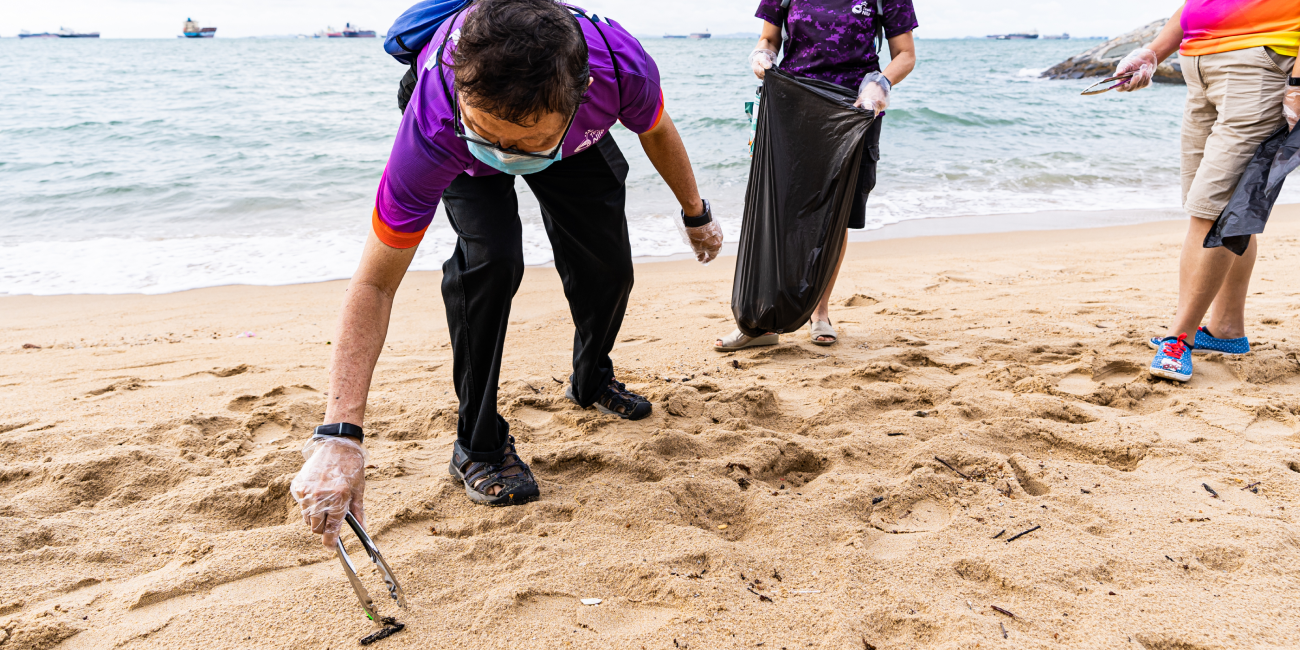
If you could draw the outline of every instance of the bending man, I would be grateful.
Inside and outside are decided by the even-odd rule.
[[[640,135],[641,146],[679,200],[692,234],[698,235],[697,257],[706,261],[716,256],[722,238],[698,193],[686,151],[664,107],[656,65],[638,42],[620,26],[548,0],[478,0],[442,26],[418,58],[419,76],[379,187],[371,234],[344,302],[332,364],[327,418],[303,452],[308,459],[293,486],[309,523],[330,548],[346,510],[360,517],[364,478],[361,430],[370,380],[384,341],[394,295],[440,200],[459,241],[444,267],[442,288],[454,358],[453,379],[459,402],[458,434],[449,468],[473,502],[490,505],[522,504],[539,497],[537,482],[517,451],[506,422],[497,412],[498,379],[512,298],[523,277],[522,231],[514,187],[516,175],[522,176],[537,197],[576,328],[571,381],[566,394],[576,403],[632,420],[648,416],[652,405],[617,381],[609,354],[619,331],[634,278],[624,207],[627,164],[609,131],[616,120]]]

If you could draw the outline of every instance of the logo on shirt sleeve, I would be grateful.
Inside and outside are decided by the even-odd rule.
[[[587,130],[584,135],[584,140],[574,151],[575,154],[583,151],[597,142],[605,135],[606,131],[605,129],[595,129],[593,130]]]

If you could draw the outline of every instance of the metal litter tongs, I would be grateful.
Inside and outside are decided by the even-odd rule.
[[[1088,96],[1101,94],[1120,87],[1126,84],[1136,73],[1130,72],[1119,75],[1106,78],[1090,86],[1080,94]],[[1115,81],[1121,82],[1112,86],[1100,87]]]
[[[389,594],[403,610],[407,607],[403,591],[394,574],[368,534],[349,511],[345,516],[345,520],[360,541],[373,563],[377,566],[382,577],[388,588]],[[345,548],[341,536],[336,542],[339,559],[367,617],[378,627],[382,628],[396,624],[390,617],[386,620],[379,615],[369,594],[358,578],[356,570]]]

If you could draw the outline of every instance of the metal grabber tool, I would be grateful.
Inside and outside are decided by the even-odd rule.
[[[403,626],[391,617],[381,617],[377,610],[371,597],[359,579],[355,568],[345,548],[341,536],[336,542],[337,553],[345,573],[355,592],[367,617],[378,627],[383,628],[381,632],[396,627],[389,634],[400,630]],[[403,591],[394,574],[368,534],[350,512],[345,514],[345,520],[359,540],[372,561],[377,566],[391,596],[403,610],[407,607]],[[377,633],[367,639],[381,634]],[[362,644],[367,644],[364,638]]]

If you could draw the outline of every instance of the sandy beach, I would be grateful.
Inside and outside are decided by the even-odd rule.
[[[530,268],[514,304],[499,404],[543,488],[541,501],[504,510],[473,506],[446,471],[457,417],[438,273],[411,273],[400,291],[368,411],[367,526],[403,583],[411,608],[398,611],[352,537],[348,544],[380,609],[409,626],[374,648],[882,649],[891,648],[1143,648],[1150,650],[1300,647],[1300,527],[1300,206],[1278,207],[1262,244],[1247,314],[1254,352],[1242,358],[1197,356],[1195,380],[1185,385],[1149,378],[1147,340],[1174,314],[1181,220],[1092,229],[910,238],[854,243],[831,305],[842,340],[832,348],[813,347],[806,331],[783,336],[780,346],[718,355],[711,341],[729,330],[733,261],[642,263],[614,361],[623,381],[656,402],[653,416],[631,424],[564,400],[573,329],[554,269]],[[0,648],[348,648],[371,630],[334,556],[305,527],[287,487],[301,463],[300,447],[324,413],[332,333],[345,282],[276,287],[230,286],[163,295],[0,297],[0,619]]]

